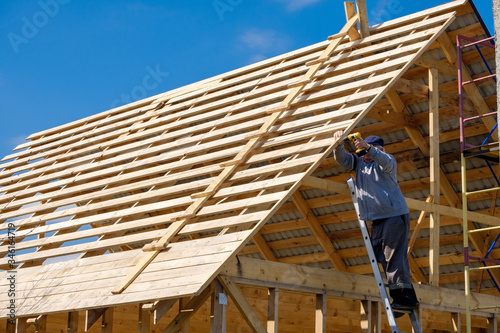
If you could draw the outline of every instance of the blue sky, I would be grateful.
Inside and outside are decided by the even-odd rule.
[[[30,134],[69,122],[216,75],[274,56],[322,41],[340,30],[345,23],[343,1],[337,0],[197,0],[183,1],[125,0],[121,1],[45,0],[33,1],[3,0],[0,5],[0,157],[6,156]],[[367,0],[370,25],[429,8],[448,1],[430,0]],[[493,34],[492,0],[474,0],[489,29]]]

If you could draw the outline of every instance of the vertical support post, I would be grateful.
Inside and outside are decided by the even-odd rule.
[[[150,332],[151,320],[151,313],[147,308],[143,307],[143,304],[140,304],[139,309],[139,314],[138,312],[139,317],[138,324],[138,332],[141,333],[148,333]]]
[[[326,293],[322,293],[324,294],[317,294],[316,297],[316,302],[315,323],[315,333],[326,333],[327,311],[327,297]]]
[[[73,311],[75,312],[69,312],[68,314],[67,333],[78,333],[79,316],[79,312],[77,311]]]
[[[362,38],[364,38],[370,36],[369,26],[368,19],[367,9],[365,0],[356,0],[357,10],[359,14],[359,18],[360,32]]]
[[[376,301],[362,300],[361,303],[361,309],[360,307],[361,315],[361,333],[381,333],[381,303]]]
[[[461,333],[461,318],[460,313],[451,313],[451,333]]]
[[[102,317],[102,328],[101,332],[104,333],[112,333],[113,331],[114,310],[114,308],[108,308],[104,313]]]
[[[28,318],[17,318],[15,322],[15,324],[12,324],[10,320],[7,320],[7,328],[6,332],[9,333],[23,333],[27,330],[30,325],[26,322]]]
[[[279,288],[268,288],[268,303],[267,326],[267,333],[278,333],[279,306]]]
[[[183,312],[184,308],[186,307],[190,300],[190,298],[186,297],[179,299],[179,313]],[[189,318],[182,326],[182,327],[179,331],[179,333],[187,333],[189,332],[190,324]]]
[[[227,305],[227,297],[220,282],[216,278],[215,280],[214,291],[211,297],[211,308],[210,333],[226,333]]]
[[[439,77],[438,70],[432,67],[429,71],[429,114],[430,158],[430,194],[434,199],[435,204],[440,204],[440,172],[439,157],[440,153],[439,144],[439,85],[438,81]],[[439,286],[439,260],[440,220],[439,213],[434,209],[430,214],[430,238],[429,257],[430,264],[429,283],[434,286]]]
[[[488,322],[488,326],[487,331],[489,333],[497,333],[498,331],[498,317],[496,314],[491,317],[487,318]]]

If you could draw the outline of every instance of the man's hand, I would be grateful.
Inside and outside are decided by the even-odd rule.
[[[344,133],[344,131],[342,130],[338,130],[340,131],[336,131],[333,135],[334,140],[336,140],[336,141],[342,138],[342,137]]]
[[[370,148],[370,145],[367,143],[361,138],[358,139],[354,142],[356,149],[363,149],[363,148],[367,150]]]

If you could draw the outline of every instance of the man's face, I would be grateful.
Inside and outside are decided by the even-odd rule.
[[[363,158],[365,162],[370,162],[374,160],[366,154],[366,155],[363,156]],[[384,151],[384,148],[382,146],[376,145],[372,145],[372,149],[377,149],[381,151]]]

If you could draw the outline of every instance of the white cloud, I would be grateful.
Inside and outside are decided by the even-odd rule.
[[[8,139],[8,144],[14,148],[19,145],[27,142],[26,139],[29,135],[22,135],[20,136],[12,137]]]
[[[239,36],[240,48],[251,53],[249,59],[249,63],[254,63],[269,58],[270,56],[274,56],[287,50],[292,44],[292,40],[288,36],[271,29],[266,30],[253,28],[246,31]]]
[[[275,0],[282,3],[286,5],[286,9],[291,12],[299,10],[303,8],[321,1],[322,0]]]
[[[265,52],[273,50],[280,51],[286,49],[291,42],[289,37],[285,35],[280,34],[276,31],[271,29],[265,30],[257,29],[253,28],[248,30],[241,35],[240,35],[239,39],[243,44],[243,46],[249,49],[258,51]]]

